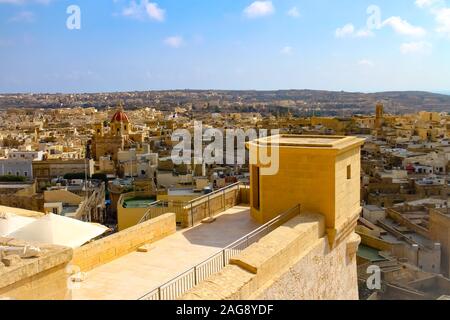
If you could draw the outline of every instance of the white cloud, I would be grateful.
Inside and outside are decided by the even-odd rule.
[[[428,9],[431,14],[434,15],[437,26],[435,30],[438,33],[450,36],[450,7],[447,7],[445,0],[416,0],[416,4],[419,8]]]
[[[335,30],[335,36],[338,38],[351,37],[358,38],[369,37],[374,35],[373,32],[367,29],[362,29],[356,30],[353,24],[349,23],[342,27]]]
[[[374,66],[374,62],[368,59],[362,59],[358,61],[358,65],[363,66],[372,67]]]
[[[286,46],[282,48],[280,52],[285,55],[292,55],[293,53],[293,48],[290,46]]]
[[[169,37],[164,40],[164,43],[169,46],[173,48],[179,48],[183,45],[184,41],[182,37],[180,36],[171,36],[173,37]]]
[[[434,6],[440,4],[444,3],[443,2],[442,0],[416,0],[415,3],[417,7],[422,8],[426,8]]]
[[[407,21],[397,16],[393,16],[385,20],[382,24],[383,28],[385,26],[389,26],[397,33],[403,35],[420,37],[426,35],[426,30],[421,27],[414,26],[412,25]]]
[[[337,38],[341,38],[352,35],[354,34],[355,28],[353,24],[347,24],[341,28],[336,29],[335,34],[335,35]]]
[[[7,4],[18,5],[22,5],[32,3],[44,4],[45,5],[49,4],[52,0],[0,0],[0,4]]]
[[[401,44],[400,50],[402,54],[430,54],[432,51],[432,44],[428,42],[422,41],[418,41],[420,42],[410,42]]]
[[[300,13],[297,7],[296,8],[295,6],[291,8],[287,13],[287,15],[291,17],[296,18],[300,16]]]
[[[450,36],[450,8],[442,8],[435,11],[435,19],[438,25],[436,29],[437,33],[442,33],[447,35]]]
[[[361,29],[359,30],[355,33],[356,38],[357,37],[369,37],[374,36],[374,34],[371,30],[365,29]]]
[[[22,22],[29,23],[34,22],[35,18],[35,16],[33,12],[27,11],[22,11],[17,14],[9,19],[8,21],[11,22]]]
[[[122,15],[132,18],[141,20],[145,19],[149,19],[161,22],[165,21],[166,12],[163,8],[162,10],[157,3],[150,2],[147,0],[141,0],[139,4],[134,0],[129,3],[129,5],[122,10]]]
[[[159,7],[157,3],[148,3],[146,6],[146,10],[149,17],[155,20],[160,21],[164,21],[165,19],[165,10],[164,10],[160,8]]]
[[[244,14],[249,18],[255,18],[267,16],[272,15],[275,11],[272,1],[255,1],[246,8],[244,10]]]

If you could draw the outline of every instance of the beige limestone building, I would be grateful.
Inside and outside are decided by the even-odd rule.
[[[124,150],[132,145],[136,143],[142,143],[144,139],[143,133],[137,132],[133,132],[131,123],[126,113],[120,108],[113,116],[107,129],[103,123],[95,124],[95,132],[92,141],[92,156],[94,156],[95,160],[99,160],[105,156],[111,156],[113,161],[117,161],[117,155],[120,150]]]
[[[66,274],[69,285],[74,278],[79,280],[76,287],[68,285],[64,294],[50,286],[54,275],[42,270],[36,270],[37,274],[22,274],[21,278],[0,283],[0,296],[27,300],[39,297],[58,299],[68,298],[79,299],[201,299],[358,299],[356,252],[361,239],[354,232],[361,208],[359,202],[359,156],[362,139],[337,136],[326,137],[281,135],[279,139],[279,169],[271,175],[263,175],[262,163],[258,162],[252,167],[250,191],[247,186],[236,184],[192,201],[175,213],[162,210],[154,216],[148,215],[138,224],[103,239],[95,241],[63,254],[59,262],[62,269],[71,265],[86,273],[84,277]],[[264,149],[271,143],[261,138],[251,143],[249,148]],[[179,215],[189,222],[184,229],[175,227]],[[0,274],[14,276],[11,267],[0,267]],[[40,279],[39,289],[41,293],[33,292],[33,282],[36,277]],[[40,283],[49,282],[49,292]],[[15,244],[10,238],[2,241]]]

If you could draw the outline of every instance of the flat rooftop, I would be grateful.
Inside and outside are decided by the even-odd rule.
[[[123,202],[123,207],[126,208],[145,208],[149,207],[152,203],[156,202],[156,197],[136,197],[132,198],[126,199]]]
[[[277,136],[266,137],[254,140],[250,143],[252,143],[263,146],[272,145],[270,144],[275,143],[277,138],[279,146],[286,147],[315,148],[334,149],[343,149],[357,144],[361,146],[364,142],[364,139],[348,136],[340,136],[306,135],[279,135]]]
[[[403,228],[404,226],[399,224],[390,218],[386,218],[383,222],[390,227],[401,233],[406,237],[418,244],[426,248],[433,248],[434,244],[434,241],[430,240],[419,234],[407,228],[404,230],[409,230],[404,232]],[[387,241],[394,243],[405,243],[405,241],[401,239],[397,239],[396,236],[388,232],[386,235],[381,235],[380,238]]]
[[[260,226],[257,222],[252,219],[248,207],[236,206],[217,216],[217,220],[211,224],[204,224],[188,229],[181,230],[152,244],[152,249],[147,253],[134,252],[98,267],[87,273],[86,280],[80,283],[78,288],[74,288],[72,292],[72,300],[136,300],[148,293],[152,290],[207,259],[224,248]]]

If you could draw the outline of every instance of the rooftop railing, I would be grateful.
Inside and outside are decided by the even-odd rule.
[[[183,211],[186,204],[185,202],[165,201],[160,200],[154,202],[149,205],[146,211],[141,219],[138,223],[139,224],[158,217],[166,213],[174,213],[177,215]]]
[[[297,205],[276,217],[272,220],[229,245],[217,253],[200,263],[189,269],[143,296],[138,300],[175,300],[212,275],[220,271],[229,264],[229,260],[254,243],[294,217],[300,214],[300,205]]]
[[[190,201],[186,203],[185,208],[189,212],[189,216],[190,224],[193,227],[195,224],[200,222],[203,218],[212,217],[217,214],[225,211],[230,208],[227,206],[226,197],[234,191],[235,193],[234,195],[236,198],[234,203],[236,204],[239,193],[240,188],[245,185],[241,182],[236,182],[238,183],[231,184],[223,188],[217,190],[208,194],[201,196]],[[219,206],[214,206],[213,201],[217,201],[220,202]]]
[[[196,224],[201,222],[205,218],[211,217],[225,211],[237,204],[241,188],[246,188],[247,186],[243,182],[238,182],[201,196],[187,202],[167,201],[156,201],[150,204],[139,223],[141,223],[157,217],[165,213],[172,212],[177,214],[177,222],[180,218],[180,223],[182,227],[192,227]]]

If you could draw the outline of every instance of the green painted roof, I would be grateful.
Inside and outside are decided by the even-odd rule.
[[[367,260],[371,262],[375,262],[382,261],[386,260],[386,259],[380,256],[377,249],[372,248],[364,245],[360,245],[358,248],[357,255],[358,256]]]

